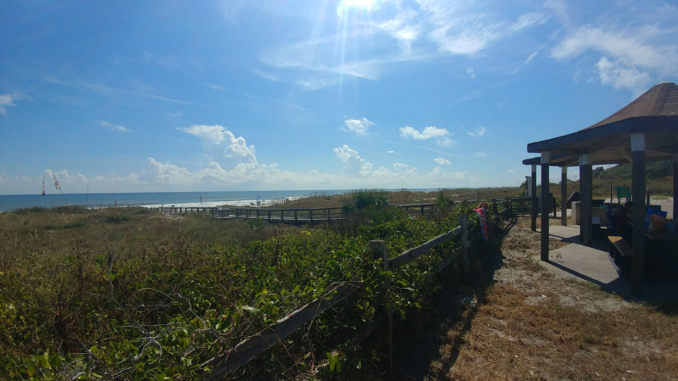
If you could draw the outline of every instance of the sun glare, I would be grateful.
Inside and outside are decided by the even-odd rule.
[[[371,9],[373,4],[380,0],[343,0],[342,2],[345,7],[359,7],[364,8]]]

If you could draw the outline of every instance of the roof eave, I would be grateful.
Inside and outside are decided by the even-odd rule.
[[[650,116],[630,118],[591,129],[587,129],[566,135],[538,142],[529,143],[526,150],[530,153],[538,153],[546,151],[551,151],[571,145],[614,134],[623,133],[631,133],[649,131],[667,127],[666,120],[668,119],[674,127],[678,127],[678,118],[672,115],[670,116]]]

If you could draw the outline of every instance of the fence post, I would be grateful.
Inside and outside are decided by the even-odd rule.
[[[297,210],[294,210],[294,219],[296,223],[298,219],[298,217]]]
[[[463,247],[465,273],[466,279],[468,282],[470,275],[470,263],[468,255],[468,217],[462,214],[459,218],[460,224],[462,228],[461,242]]]
[[[387,354],[389,373],[392,368],[393,358],[392,347],[392,320],[390,304],[390,279],[385,279],[381,286],[381,294],[382,300],[377,303],[377,312],[381,312],[384,316],[383,323],[377,328],[377,332],[379,344],[383,352]],[[388,253],[384,240],[371,240],[370,245],[374,260],[381,260],[384,271],[389,271]]]

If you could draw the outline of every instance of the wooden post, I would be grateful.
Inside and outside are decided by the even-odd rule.
[[[268,220],[270,223],[271,217],[271,210],[268,210],[267,213]]]
[[[294,219],[296,223],[298,219],[298,217],[297,210],[294,210]]]
[[[634,202],[632,213],[633,219],[633,250],[631,278],[631,294],[637,296],[641,296],[643,292],[644,258],[645,242],[645,201],[642,196],[645,192],[645,133],[633,133],[631,136],[631,145],[633,157],[632,170],[632,191]]]
[[[541,153],[541,177],[542,187],[541,195],[542,199],[541,206],[542,204],[541,223],[541,261],[549,261],[549,213],[548,213],[550,204],[549,191],[549,166],[550,156],[548,151],[546,151]]]
[[[567,226],[567,199],[566,201],[567,195],[567,166],[563,166],[561,169],[561,226]]]
[[[383,351],[387,355],[389,372],[392,368],[393,359],[392,344],[392,318],[390,304],[390,282],[387,278],[381,285],[381,299],[377,307],[377,311],[382,313],[384,317],[383,323],[377,329],[378,340]],[[384,271],[389,271],[389,260],[386,246],[384,240],[374,240],[370,242],[370,246],[374,260],[381,260]]]
[[[424,205],[420,205],[421,213],[422,217],[424,214]]]
[[[459,221],[462,228],[461,242],[462,244],[464,256],[464,263],[465,277],[467,281],[470,281],[470,263],[468,255],[468,218],[464,215],[459,216]]]
[[[674,222],[678,220],[678,162],[678,153],[673,153],[673,218]],[[678,224],[676,224],[676,231],[678,231]]]
[[[531,183],[531,192],[532,190],[531,199],[531,230],[536,232],[537,209],[538,209],[537,190],[536,169],[536,165],[533,164],[531,167],[531,176],[532,174]]]
[[[281,210],[281,222],[284,221],[284,210]]]
[[[592,163],[589,154],[582,154],[579,161],[580,167],[580,181],[581,185],[580,210],[580,238],[584,245],[588,246],[592,246],[593,242],[592,233],[593,233],[592,216],[592,197],[593,186]]]

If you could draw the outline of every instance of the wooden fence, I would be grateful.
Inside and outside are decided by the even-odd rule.
[[[233,372],[291,333],[298,328],[314,319],[324,311],[363,286],[363,282],[342,282],[334,284],[332,289],[322,297],[304,306],[281,319],[274,325],[240,343],[227,353],[213,360],[217,365],[212,373],[208,375],[207,380],[219,380],[225,375]],[[371,251],[374,259],[380,262],[380,267],[386,270],[392,270],[409,263],[435,247],[456,237],[460,237],[461,246],[438,264],[438,273],[444,269],[453,262],[454,258],[461,253],[466,276],[470,276],[470,270],[468,252],[470,245],[468,238],[468,221],[466,216],[460,216],[460,225],[453,230],[438,236],[419,246],[407,250],[395,257],[390,259],[384,241],[376,240],[370,242]],[[367,325],[363,329],[355,338],[353,342],[357,345],[368,337],[373,331],[377,331],[380,350],[388,356],[389,368],[392,364],[392,309],[388,291],[390,286],[386,278],[379,286],[378,295],[380,295],[373,321]],[[510,208],[502,211],[504,216],[509,216]]]
[[[317,222],[339,220],[345,218],[340,207],[312,208],[290,208],[224,207],[217,208],[209,207],[161,207],[150,209],[168,215],[203,214],[210,214],[216,219],[232,219],[236,218],[253,219],[260,219],[275,222],[305,222],[312,223]],[[410,215],[428,215],[433,211],[435,203],[418,203],[416,204],[405,204],[395,205]]]
[[[508,216],[511,216],[519,214],[529,214],[530,210],[531,197],[508,197],[506,198],[496,199],[492,199],[491,201],[493,205],[493,210],[497,213],[504,219],[508,219]]]

